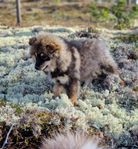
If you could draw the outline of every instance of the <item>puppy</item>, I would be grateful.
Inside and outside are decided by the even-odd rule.
[[[79,92],[80,81],[83,82],[90,82],[94,79],[96,78],[103,73],[106,74],[114,73],[118,73],[118,69],[117,66],[105,44],[100,38],[87,39],[69,40],[62,38],[50,33],[41,33],[36,36],[37,37],[33,37],[29,40],[30,48],[30,54],[35,60],[35,67],[37,70],[41,70],[45,72],[50,72],[53,79],[57,80],[56,81],[53,91],[55,96],[59,96],[63,89],[65,89],[69,98],[70,98],[73,104],[77,103],[77,99]]]
[[[61,134],[57,134],[54,138],[50,139],[48,139],[44,141],[42,146],[41,149],[103,149],[99,147],[98,146],[98,140],[93,138],[89,138],[89,137],[83,134],[79,133],[74,133],[76,134],[71,133],[67,133],[66,135]]]

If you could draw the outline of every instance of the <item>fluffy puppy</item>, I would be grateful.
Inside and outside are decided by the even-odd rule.
[[[98,140],[93,138],[89,138],[89,137],[83,134],[79,133],[74,133],[76,134],[71,133],[67,133],[66,135],[61,134],[57,134],[54,138],[50,139],[48,139],[44,141],[42,146],[41,149],[103,149],[99,147],[98,146]]]
[[[37,70],[41,70],[45,72],[51,72],[51,76],[56,80],[56,83],[53,90],[55,96],[59,96],[63,89],[65,89],[69,98],[70,98],[73,104],[75,104],[76,103],[79,91],[80,81],[85,82],[90,82],[94,79],[96,78],[103,73],[105,74],[116,73],[118,72],[117,66],[105,44],[100,38],[85,39],[71,40],[67,40],[50,33],[41,33],[36,36],[37,37],[32,37],[29,41],[30,47],[31,45],[30,52],[31,56],[34,57],[35,61],[35,67]]]

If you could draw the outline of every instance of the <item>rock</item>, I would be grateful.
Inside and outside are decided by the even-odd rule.
[[[138,125],[135,125],[129,129],[130,133],[133,135],[138,137]]]
[[[0,31],[0,37],[5,37],[12,36],[14,34],[10,31]]]
[[[43,27],[34,27],[32,30],[32,32],[38,33],[39,32],[44,31]]]

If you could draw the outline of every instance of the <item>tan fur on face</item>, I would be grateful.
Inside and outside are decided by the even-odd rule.
[[[67,47],[65,43],[64,43],[62,39],[55,35],[50,33],[44,33],[42,32],[38,34],[37,37],[38,42],[41,42],[43,46],[44,45],[49,45],[53,46],[55,50],[60,51],[66,49],[67,49]]]
[[[67,68],[71,62],[71,55],[70,51],[67,50],[68,47],[67,46],[62,39],[57,36],[54,35],[49,33],[40,33],[37,37],[37,39],[41,40],[41,43],[44,45],[52,45],[53,47],[57,52],[58,53],[60,58],[59,59],[58,64],[61,70],[66,71],[67,69]]]
[[[54,55],[57,57],[59,57],[58,64],[60,68],[62,71],[66,71],[71,62],[71,52],[67,50],[67,46],[62,39],[57,36],[54,35],[49,33],[41,33],[37,35],[36,40],[33,39],[34,37],[29,40],[33,40],[31,42],[30,54],[32,57],[35,56],[39,49],[40,48],[36,46],[40,44],[44,47],[48,46],[47,45],[51,46],[55,50]],[[51,65],[53,71],[54,67],[55,69],[55,65],[53,61]]]

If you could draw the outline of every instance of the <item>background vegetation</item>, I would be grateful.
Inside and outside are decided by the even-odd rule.
[[[128,0],[119,0],[115,1],[107,0],[103,1],[97,0],[98,1],[90,0],[85,0],[87,1],[81,0],[74,1],[72,0],[54,0],[50,1],[46,0],[22,0],[21,3],[22,21],[21,25],[23,26],[40,25],[48,25],[46,24],[53,25],[75,26],[77,25],[82,27],[89,26],[102,26],[108,28],[122,29],[129,28],[135,26],[137,26],[138,18],[138,5],[136,5],[133,0],[132,2],[134,3],[128,3]],[[3,25],[9,25],[15,26],[16,24],[16,5],[14,0],[6,0],[8,1],[3,0],[0,4],[1,13],[0,16],[0,24]]]

